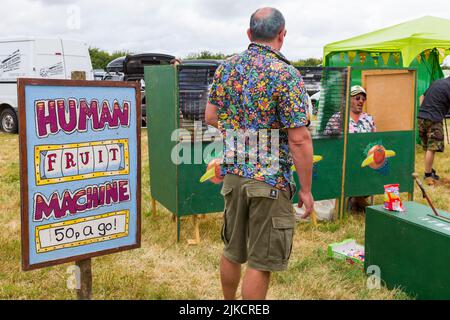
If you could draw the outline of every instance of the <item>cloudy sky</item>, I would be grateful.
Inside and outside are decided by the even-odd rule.
[[[427,15],[450,19],[450,0],[404,0],[400,1],[388,0],[355,0],[351,1],[315,0],[276,0],[268,1],[248,0],[244,1],[218,0],[147,0],[104,1],[96,0],[1,0],[0,37],[26,36],[59,37],[83,40],[91,46],[109,51],[124,50],[137,53],[146,52],[155,52],[166,53],[181,57],[204,50],[229,54],[242,51],[248,43],[246,35],[250,14],[260,7],[272,6],[281,10],[285,17],[288,32],[282,52],[291,60],[310,57],[322,57],[323,45]]]

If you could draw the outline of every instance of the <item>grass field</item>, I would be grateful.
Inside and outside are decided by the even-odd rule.
[[[142,131],[142,248],[93,259],[93,295],[95,299],[222,299],[218,269],[222,244],[220,238],[221,214],[210,214],[200,220],[201,244],[194,246],[188,245],[186,239],[193,237],[193,218],[182,219],[182,240],[176,244],[176,225],[169,213],[160,207],[155,215],[150,213],[149,175],[146,132]],[[273,274],[268,299],[410,299],[404,292],[384,288],[373,290],[366,289],[366,278],[363,272],[355,266],[327,258],[326,249],[328,244],[348,238],[354,238],[360,243],[364,243],[364,215],[351,215],[345,223],[320,223],[316,230],[307,223],[301,223],[297,225],[290,265],[287,271]],[[75,291],[67,289],[68,264],[26,272],[21,271],[20,216],[20,186],[18,136],[0,133],[0,226],[0,299],[76,299]],[[429,194],[438,208],[450,211],[449,183],[429,189]],[[440,175],[450,179],[450,147],[436,157],[435,167]],[[417,172],[423,173],[423,151],[417,147],[416,166]],[[425,203],[417,189],[414,198],[419,202]],[[382,197],[376,197],[376,202],[380,203]]]

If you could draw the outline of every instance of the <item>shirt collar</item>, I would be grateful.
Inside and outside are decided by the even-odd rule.
[[[271,57],[276,58],[288,64],[290,64],[289,60],[280,52],[270,46],[258,43],[252,42],[247,49],[253,52]]]
[[[351,116],[350,119],[351,121],[356,122],[354,123],[360,122],[367,118],[368,116],[368,114],[363,112],[362,112],[359,117],[358,120],[358,121],[353,120],[353,119]]]

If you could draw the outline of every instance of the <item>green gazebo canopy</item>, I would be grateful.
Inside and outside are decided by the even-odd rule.
[[[354,50],[358,50],[382,52],[401,52],[402,56],[403,66],[407,68],[420,53],[426,50],[436,48],[439,52],[439,60],[442,61],[446,55],[450,54],[450,20],[430,16],[426,16],[421,18],[413,20],[348,39],[328,44],[324,48],[324,62],[329,54],[333,52],[340,52]]]

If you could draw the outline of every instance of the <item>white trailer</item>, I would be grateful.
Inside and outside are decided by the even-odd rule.
[[[37,78],[60,79],[70,79],[72,71],[85,71],[87,80],[94,80],[93,71],[87,43],[71,40],[59,39],[25,38],[15,39],[0,39],[0,130],[10,133],[14,133],[18,131],[18,119],[17,78]]]

